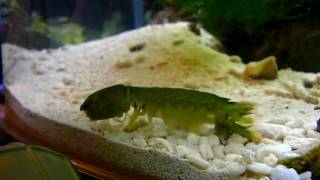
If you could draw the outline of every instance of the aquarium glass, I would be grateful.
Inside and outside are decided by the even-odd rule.
[[[176,156],[191,166],[177,167],[177,179],[186,179],[178,175],[190,167],[190,175],[196,172],[207,177],[208,171],[230,166],[229,160],[239,161],[242,168],[226,169],[242,178],[272,179],[270,170],[280,163],[297,170],[296,175],[307,172],[306,178],[311,171],[318,180],[320,175],[319,145],[315,147],[304,156],[291,156],[300,158],[282,162],[282,154],[296,150],[319,141],[320,121],[320,0],[0,0],[1,62],[1,82],[0,89],[7,101],[7,106],[20,117],[28,116],[24,119],[33,128],[29,132],[38,131],[45,135],[55,135],[61,133],[50,129],[61,126],[50,126],[47,119],[67,128],[78,127],[93,136],[102,137],[122,148],[120,152],[108,152],[104,149],[89,161],[104,160],[103,152],[112,157],[122,157],[118,153],[122,153],[133,146],[148,153],[146,158],[154,156],[159,158]],[[132,164],[121,161],[114,167],[144,168],[138,152],[131,153],[138,156]],[[152,177],[172,175],[164,170],[158,173],[156,168],[149,168]],[[258,164],[258,172],[262,162],[271,167],[260,174],[250,167]],[[256,150],[265,145],[277,146],[266,149],[272,153]],[[174,168],[167,168],[176,165],[168,163],[160,166],[176,173]],[[184,154],[178,154],[176,147],[186,146],[191,150],[179,149]],[[213,146],[219,146],[218,155],[213,155]],[[218,161],[226,160],[222,167],[213,156],[220,156]],[[253,153],[244,154],[241,148],[248,148]],[[165,152],[162,157],[151,150]],[[234,149],[233,143],[240,143]],[[188,152],[194,152],[190,159]],[[81,149],[91,150],[89,146]],[[77,133],[69,133],[70,137]]]

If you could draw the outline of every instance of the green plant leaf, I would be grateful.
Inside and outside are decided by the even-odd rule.
[[[44,180],[54,179],[65,180],[80,180],[80,179],[75,170],[67,158],[60,154],[55,152],[48,149],[37,146],[32,146],[26,145],[19,143],[12,143],[5,146],[0,146],[0,175],[1,179],[21,179]]]

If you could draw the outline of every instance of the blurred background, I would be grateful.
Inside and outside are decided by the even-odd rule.
[[[123,31],[139,27],[144,25],[144,9],[142,0],[65,0],[61,1],[53,0],[4,0],[1,6],[4,22],[3,33],[4,41],[20,45],[20,46],[39,49],[44,48],[54,48],[66,44],[78,44],[90,40],[103,38]]]
[[[167,0],[1,0],[1,6],[2,28],[1,33],[2,41],[33,49],[54,48],[67,44],[77,44],[114,35],[127,30],[134,29],[149,24],[155,24],[167,22],[188,21],[202,27],[218,38],[224,46],[224,53],[241,55],[244,62],[255,61],[270,55],[277,57],[280,68],[291,68],[301,71],[320,72],[320,1],[316,0],[262,0],[258,1],[246,0]]]

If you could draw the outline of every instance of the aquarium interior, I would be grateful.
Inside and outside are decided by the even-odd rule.
[[[269,55],[274,55],[277,59],[280,68],[291,68],[298,71],[315,72],[320,72],[320,31],[320,2],[316,0],[286,0],[270,1],[266,0],[258,1],[246,0],[240,1],[234,0],[115,0],[2,0],[0,6],[0,19],[1,43],[12,43],[30,49],[43,49],[58,48],[65,45],[78,44],[97,39],[108,37],[128,30],[135,29],[150,24],[159,24],[168,22],[189,21],[193,23],[197,34],[199,26],[203,28],[220,40],[224,47],[221,51],[231,54],[236,54],[241,56],[244,62],[259,60]],[[3,73],[0,67],[1,79],[0,89],[3,91],[2,77]],[[93,177],[83,175],[84,177],[89,179]]]

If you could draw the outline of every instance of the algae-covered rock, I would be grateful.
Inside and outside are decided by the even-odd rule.
[[[297,150],[295,153],[299,154],[300,156],[292,158],[286,159],[282,159],[280,162],[280,164],[282,164],[288,167],[294,168],[297,172],[301,173],[307,171],[311,171],[313,175],[313,177],[320,177],[320,143],[316,143],[316,144],[311,145],[300,150]]]
[[[258,62],[251,62],[248,64],[246,66],[244,73],[245,75],[253,78],[264,79],[273,79],[277,78],[278,67],[276,62],[276,58],[274,56],[270,56]]]

